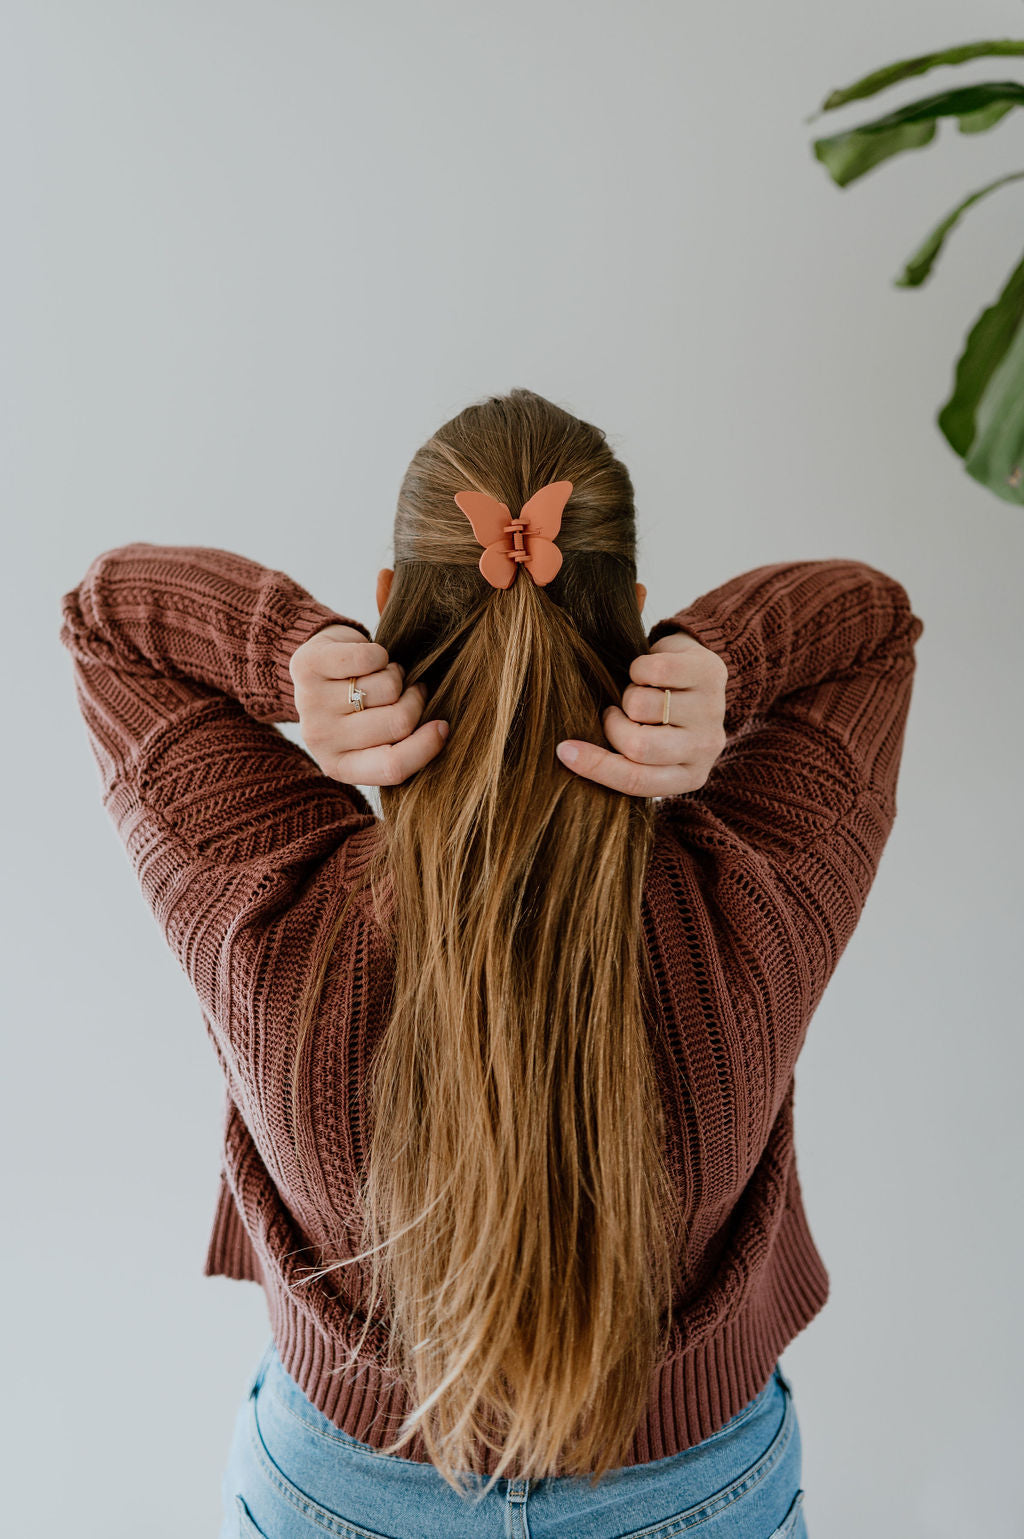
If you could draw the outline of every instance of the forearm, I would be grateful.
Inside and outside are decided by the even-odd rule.
[[[120,708],[132,710],[131,734],[137,738],[161,724],[163,709],[159,691],[132,688],[132,677],[166,679],[168,708],[176,703],[175,681],[231,696],[257,721],[297,721],[288,661],[294,649],[330,622],[352,625],[370,637],[364,625],[321,604],[286,574],[222,549],[136,542],[105,552],[93,559],[81,583],[62,598],[61,642],[82,662],[96,661],[111,666],[122,684]]]
[[[763,715],[790,693],[863,671],[884,672],[898,659],[909,655],[924,625],[912,612],[906,591],[895,579],[864,563],[837,559],[770,564],[745,572],[703,595],[674,616],[658,621],[649,633],[651,643],[674,629],[685,629],[727,662],[725,731],[730,736],[740,732],[751,719]]]

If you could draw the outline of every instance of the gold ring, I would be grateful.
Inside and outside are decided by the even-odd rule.
[[[348,698],[350,704],[355,706],[357,710],[364,710],[364,704],[365,692],[357,686],[357,680],[355,676],[348,680],[349,686],[349,693]]]
[[[669,717],[671,702],[671,689],[665,688],[663,692],[665,697],[661,724],[669,724]]]

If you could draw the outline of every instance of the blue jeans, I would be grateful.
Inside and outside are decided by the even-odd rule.
[[[584,1475],[515,1480],[503,1477],[479,1500],[488,1477],[470,1473],[464,1478],[471,1495],[461,1498],[431,1464],[383,1454],[340,1430],[312,1405],[282,1366],[272,1339],[250,1380],[246,1397],[240,1408],[222,1484],[224,1514],[219,1539],[324,1539],[325,1534],[355,1539],[592,1539],[671,1539],[699,1530],[698,1539],[808,1539],[802,1508],[800,1433],[791,1388],[777,1364],[766,1386],[716,1433],[693,1447],[659,1460],[610,1470],[593,1489]]]

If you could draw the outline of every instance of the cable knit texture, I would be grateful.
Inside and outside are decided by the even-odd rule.
[[[368,1151],[362,1087],[386,1021],[390,986],[385,947],[367,899],[352,905],[327,974],[319,1023],[307,1046],[302,1142],[316,1179],[302,1178],[285,1118],[301,982],[321,958],[332,916],[369,856],[379,823],[359,789],[331,779],[273,723],[298,721],[288,663],[297,646],[328,623],[366,626],[319,603],[287,575],[221,549],[135,543],[100,554],[62,602],[61,641],[71,654],[77,698],[100,775],[102,798],[155,918],[192,986],[226,1081],[222,1166],[205,1272],[261,1283],[282,1363],[312,1402],[343,1431],[378,1448],[394,1438],[410,1405],[403,1382],[382,1367],[387,1323],[377,1323],[356,1365],[348,1349],[360,1332],[369,1273],[364,1262],[306,1282],[323,1243],[360,1248],[356,1184]],[[661,1460],[711,1436],[766,1384],[779,1353],[824,1305],[830,1282],[805,1220],[793,1144],[794,1068],[812,1015],[858,921],[896,815],[896,787],[921,624],[899,582],[858,560],[829,559],[767,564],[733,578],[651,628],[648,643],[683,628],[726,660],[726,747],[702,789],[661,799],[641,913],[657,989],[649,1028],[668,1119],[678,1232],[686,1237],[687,1283],[667,1356],[655,1372],[627,1463]],[[420,1434],[401,1457],[427,1460]]]

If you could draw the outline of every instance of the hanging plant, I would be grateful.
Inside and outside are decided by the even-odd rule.
[[[1024,257],[1020,258],[996,300],[981,312],[968,334],[956,366],[952,392],[936,416],[937,425],[972,477],[1007,502],[1024,503]],[[955,118],[962,134],[977,134],[989,131],[1016,108],[1024,107],[1024,84],[1012,80],[981,83],[936,93],[848,130],[813,141],[814,154],[841,189],[889,159],[933,142],[940,118]],[[829,95],[809,121],[825,112],[874,95],[892,85],[940,66],[955,65],[980,57],[1024,55],[1024,41],[1004,39],[964,44],[890,64]],[[927,235],[893,283],[899,287],[917,287],[926,282],[951,231],[971,206],[1006,184],[1024,178],[1023,170],[1001,176],[962,199]]]

